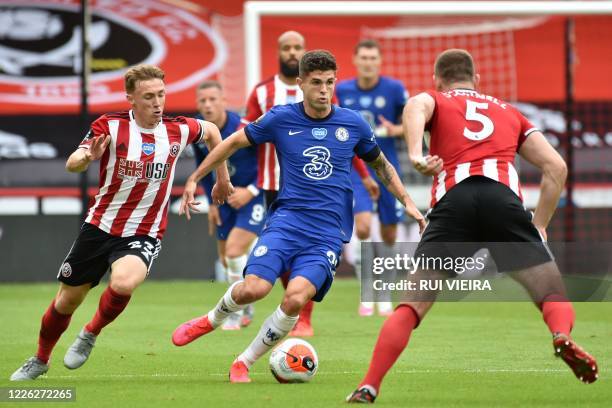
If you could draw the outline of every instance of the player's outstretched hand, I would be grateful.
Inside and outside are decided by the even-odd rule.
[[[191,217],[190,211],[199,212],[197,206],[201,203],[195,200],[195,194],[197,187],[197,183],[190,178],[186,182],[181,202],[179,209],[179,216],[184,214],[189,221]]]
[[[214,204],[223,204],[234,191],[233,185],[229,182],[220,183],[218,180],[213,187],[212,192],[212,198]]]
[[[442,170],[443,166],[443,160],[436,155],[432,156],[428,155],[424,157],[420,156],[410,156],[410,159],[415,169],[425,176],[433,176],[437,174]]]
[[[93,138],[91,143],[85,153],[86,157],[90,161],[98,160],[104,153],[106,149],[110,143],[111,139],[110,135],[105,135],[103,134]]]
[[[208,231],[210,236],[211,236],[215,233],[216,227],[221,226],[221,220],[218,206],[214,204],[210,204],[209,206],[208,217]]]
[[[419,233],[422,235],[426,227],[427,223],[424,217],[421,213],[413,204],[409,204],[406,208],[406,213],[411,217],[419,224]]]
[[[380,196],[380,189],[378,183],[370,176],[367,177],[362,179],[362,182],[368,193],[373,201],[377,201]]]
[[[233,208],[237,210],[241,208],[248,203],[249,203],[254,196],[247,188],[241,187],[236,187],[233,193],[229,196],[228,200],[228,204]]]

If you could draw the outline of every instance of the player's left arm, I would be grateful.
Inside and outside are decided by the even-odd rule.
[[[558,152],[553,148],[540,131],[532,131],[521,145],[518,152],[522,157],[542,171],[542,178],[540,186],[540,194],[532,222],[546,240],[546,229],[553,215],[564,187],[567,175],[567,166],[565,162]]]
[[[407,192],[397,172],[392,164],[388,160],[381,151],[378,157],[368,163],[369,166],[374,169],[379,179],[384,184],[388,191],[392,193],[402,204],[405,207],[407,214],[414,218],[419,224],[420,230],[422,233],[426,225],[425,219]]]
[[[221,204],[224,202],[231,193],[233,189],[230,182],[230,176],[225,161],[216,166],[216,181],[211,194],[214,202]],[[213,123],[206,121],[202,121],[201,124],[204,127],[203,132],[203,140],[210,152],[212,152],[214,148],[222,142],[222,138],[219,129]]]
[[[214,146],[205,159],[191,175],[187,179],[179,211],[179,215],[185,214],[188,219],[190,219],[190,210],[198,212],[197,207],[200,203],[195,201],[194,197],[198,182],[206,175],[219,166],[239,149],[252,145],[247,137],[244,129],[240,129],[221,142]]]

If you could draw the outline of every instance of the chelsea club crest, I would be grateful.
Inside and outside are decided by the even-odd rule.
[[[338,127],[335,132],[335,136],[340,142],[344,142],[348,140],[349,138],[349,133],[347,129],[343,127]]]

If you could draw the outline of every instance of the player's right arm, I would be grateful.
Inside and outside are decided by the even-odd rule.
[[[244,129],[241,129],[231,135],[213,148],[199,166],[189,177],[186,183],[179,211],[179,215],[185,214],[188,220],[190,217],[190,210],[197,212],[197,207],[200,203],[195,201],[194,197],[198,182],[213,170],[219,166],[239,149],[245,147],[250,146],[251,144],[245,133]]]
[[[425,219],[407,192],[402,182],[393,165],[388,160],[381,151],[377,158],[366,163],[375,170],[377,176],[385,186],[402,204],[405,208],[407,213],[418,222],[421,234],[424,230],[426,225]]]
[[[404,135],[408,148],[409,157],[415,169],[425,176],[432,176],[440,172],[444,162],[436,155],[432,156],[428,155],[423,158],[422,151],[422,142],[426,124],[431,120],[435,109],[435,101],[433,97],[427,93],[421,93],[409,99],[403,111],[403,121]]]
[[[567,167],[565,162],[556,150],[549,143],[541,132],[537,131],[532,131],[519,148],[519,155],[542,171],[542,178],[540,186],[540,194],[532,222],[538,230],[544,239],[546,239],[546,229],[553,215],[564,187],[567,175]]]
[[[71,154],[67,160],[65,167],[67,171],[77,173],[85,171],[92,161],[100,159],[110,143],[111,139],[108,129],[102,117],[93,122],[91,128],[76,150]]]

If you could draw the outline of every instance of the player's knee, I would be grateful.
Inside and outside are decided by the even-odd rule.
[[[226,245],[225,256],[228,258],[236,258],[242,256],[246,252],[243,247],[244,246],[236,244]]]
[[[137,274],[115,274],[117,275],[111,276],[110,287],[117,293],[121,295],[131,295],[140,284],[144,280]]]
[[[56,298],[55,303],[55,308],[59,313],[66,314],[72,314],[79,306],[82,302],[83,298],[80,296],[70,294],[65,292],[59,294]]]
[[[281,305],[281,309],[288,315],[293,316],[297,315],[304,306],[310,299],[307,293],[301,292],[295,292],[291,293],[286,293],[284,297]]]
[[[391,246],[395,244],[397,236],[397,233],[395,228],[390,228],[388,229],[384,228],[381,232],[381,237],[384,243],[387,245]]]
[[[363,240],[368,239],[370,236],[370,227],[368,224],[362,223],[357,223],[356,226],[356,234],[358,239]]]
[[[138,284],[134,282],[127,279],[118,279],[111,281],[110,286],[112,290],[121,295],[131,295],[134,291],[138,285]]]
[[[234,301],[239,304],[245,304],[252,303],[265,297],[270,290],[267,285],[263,285],[258,282],[254,282],[244,281],[237,292],[234,297]]]

